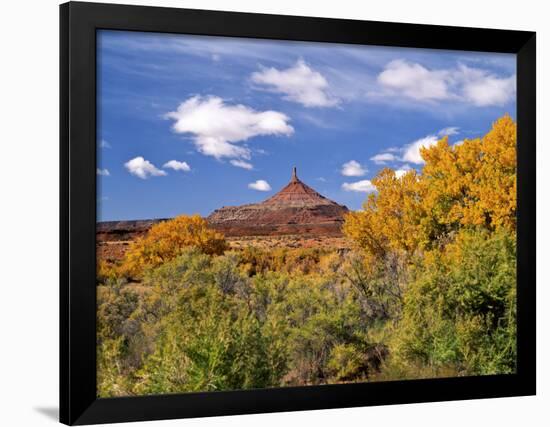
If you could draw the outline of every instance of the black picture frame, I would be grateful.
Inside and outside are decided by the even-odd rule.
[[[69,425],[210,416],[453,400],[532,395],[536,393],[535,340],[535,235],[536,37],[534,32],[347,20],[92,3],[71,2],[60,5],[60,372],[60,421]],[[316,386],[99,399],[96,393],[96,235],[96,31],[100,29],[224,36],[473,51],[513,53],[517,55],[518,195],[517,331],[517,374]]]

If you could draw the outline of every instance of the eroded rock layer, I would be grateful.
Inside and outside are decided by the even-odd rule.
[[[341,234],[341,227],[347,208],[325,197],[298,179],[295,168],[294,167],[291,180],[280,192],[260,203],[229,207],[223,207],[214,211],[207,219],[212,227],[221,231],[228,236],[306,234],[313,234],[337,236]]]

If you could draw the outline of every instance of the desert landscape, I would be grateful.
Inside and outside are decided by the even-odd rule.
[[[341,228],[348,208],[326,198],[300,180],[294,167],[289,183],[272,197],[258,204],[230,207],[223,207],[212,212],[206,219],[211,228],[223,233],[232,249],[241,249],[249,246],[262,249],[289,248],[304,248],[333,249],[345,251],[350,249],[350,243],[344,236]],[[148,220],[136,220],[103,222],[97,223],[97,247],[98,259],[107,262],[116,262],[123,258],[130,244],[138,238],[144,236],[152,226],[169,219],[152,219]]]
[[[299,179],[295,168],[287,185],[263,202],[215,209],[208,217],[182,215],[168,219],[98,223],[98,393],[100,397],[424,378],[511,373],[515,370],[515,123],[507,116],[498,120],[484,137],[449,146],[446,136],[421,154],[427,162],[420,173],[412,169],[400,177],[391,168],[383,168],[373,180],[377,190],[366,198],[362,210],[353,211],[325,197]]]
[[[97,281],[97,396],[116,397],[501,374],[516,372],[516,217],[517,195],[516,56],[511,54],[414,49],[391,47],[98,30],[97,35]]]

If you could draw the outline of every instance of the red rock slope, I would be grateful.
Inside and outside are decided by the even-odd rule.
[[[227,236],[251,236],[297,234],[311,234],[337,236],[341,235],[341,227],[344,215],[349,211],[346,207],[328,199],[304,183],[297,176],[295,167],[290,181],[285,187],[272,197],[260,203],[231,207],[223,207],[214,211],[207,219],[212,227],[222,232]]]

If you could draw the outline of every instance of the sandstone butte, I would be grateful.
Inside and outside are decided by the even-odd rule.
[[[317,236],[342,236],[341,227],[348,208],[333,201],[323,196],[300,180],[294,167],[290,182],[276,194],[260,203],[223,207],[214,211],[206,218],[211,227],[224,233],[227,237],[300,235]],[[144,234],[152,225],[165,219],[151,219],[153,220],[117,221],[101,222],[97,224],[96,234],[98,243],[130,241]]]
[[[260,203],[225,207],[215,210],[206,219],[212,227],[222,232],[227,236],[251,236],[301,234],[309,234],[337,236],[341,235],[341,226],[348,208],[333,201],[323,196],[300,180],[297,175],[296,168],[293,168],[290,182],[276,194]]]

